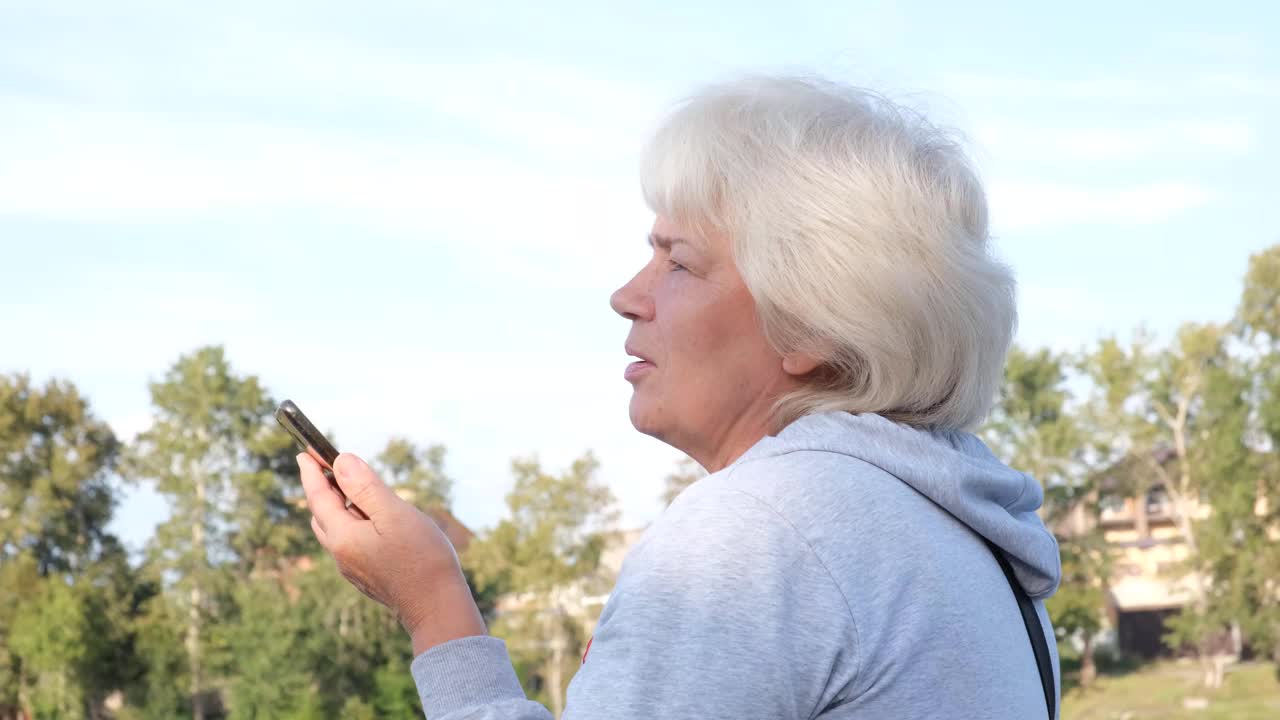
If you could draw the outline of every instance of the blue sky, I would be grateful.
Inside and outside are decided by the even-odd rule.
[[[667,105],[700,83],[744,71],[812,71],[884,91],[967,133],[987,185],[997,246],[1020,278],[1021,342],[1069,349],[1142,323],[1165,334],[1182,321],[1228,318],[1249,254],[1280,240],[1274,209],[1280,199],[1280,9],[1270,3],[1073,3],[793,2],[767,10],[729,2],[634,3],[228,2],[207,5],[119,0],[113,3],[0,0],[0,370],[71,378],[124,438],[148,424],[147,385],[183,352],[208,343],[224,343],[239,371],[257,373],[278,397],[292,397],[347,449],[372,455],[393,432],[448,445],[459,517],[475,527],[500,517],[511,456],[535,453],[554,468],[588,447],[596,451],[630,526],[657,514],[661,479],[680,455],[629,428],[622,344],[628,327],[608,310],[607,295],[644,261],[649,221],[636,182],[637,150]],[[114,526],[134,548],[143,543],[164,505],[146,490],[130,490]]]

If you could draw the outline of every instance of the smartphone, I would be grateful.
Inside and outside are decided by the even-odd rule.
[[[342,494],[333,473],[333,465],[339,454],[335,447],[291,400],[286,400],[279,405],[274,414],[276,419],[306,452],[317,461],[330,484],[336,491]]]

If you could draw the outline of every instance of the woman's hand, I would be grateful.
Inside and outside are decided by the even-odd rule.
[[[449,640],[487,633],[461,571],[453,546],[432,520],[388,488],[365,462],[351,453],[342,453],[333,465],[337,482],[354,507],[348,510],[341,495],[334,491],[314,459],[304,453],[297,456],[307,501],[312,514],[311,527],[322,546],[332,555],[345,579],[368,596],[391,609],[412,638],[415,655]]]

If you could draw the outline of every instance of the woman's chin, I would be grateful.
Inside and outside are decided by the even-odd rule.
[[[661,424],[652,403],[642,396],[641,392],[637,391],[632,394],[629,407],[629,417],[634,428],[641,433],[661,439]]]

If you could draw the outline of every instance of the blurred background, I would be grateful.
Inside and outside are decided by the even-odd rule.
[[[636,181],[639,148],[666,108],[699,84],[746,71],[807,71],[878,89],[964,134],[988,189],[995,245],[1019,277],[1020,326],[1000,404],[981,434],[1001,456],[1047,485],[1045,517],[1059,535],[1067,578],[1051,605],[1065,664],[1064,718],[1280,717],[1280,460],[1280,185],[1280,9],[1267,2],[1080,3],[1054,8],[1011,2],[794,2],[768,10],[721,2],[647,3],[224,2],[206,7],[174,2],[0,1],[0,718],[419,717],[407,642],[388,615],[344,584],[308,533],[289,442],[269,418],[277,401],[292,398],[342,447],[373,460],[399,492],[432,514],[455,542],[494,632],[509,639],[525,689],[557,711],[628,544],[700,470],[678,453],[629,427],[622,344],[629,326],[608,309],[608,296],[645,262],[650,221]]]

